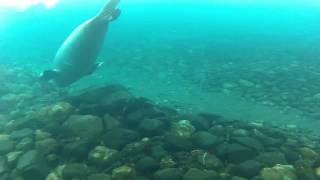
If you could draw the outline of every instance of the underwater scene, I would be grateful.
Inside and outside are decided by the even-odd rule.
[[[0,0],[0,180],[316,180],[320,178],[320,2],[316,0],[237,0],[105,0]]]

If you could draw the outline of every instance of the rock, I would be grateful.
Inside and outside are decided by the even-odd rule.
[[[247,160],[249,161],[245,161],[235,166],[233,170],[234,174],[238,175],[238,176],[250,178],[258,175],[262,167],[262,164],[259,162],[255,160]]]
[[[169,133],[169,134],[166,135],[164,140],[165,144],[165,149],[169,151],[186,151],[191,150],[193,146],[191,141],[190,139],[183,136],[177,136]]]
[[[47,176],[48,172],[48,166],[45,157],[39,151],[35,150],[30,150],[22,155],[18,160],[17,165],[17,170],[21,176],[25,180],[42,180]]]
[[[132,142],[133,142],[139,138],[139,134],[135,131],[127,129],[119,128],[117,128],[107,132],[103,137],[103,140],[105,144],[107,147],[119,150],[123,148],[126,145]]]
[[[138,170],[143,173],[150,173],[157,170],[160,166],[159,167],[159,162],[158,162],[154,159],[151,157],[146,156],[142,158],[136,163],[136,165]]]
[[[263,152],[265,153],[260,153],[257,157],[256,159],[264,165],[270,167],[271,167],[277,164],[288,164],[286,159],[283,153],[279,152]]]
[[[211,120],[209,120],[199,115],[196,115],[188,114],[186,115],[181,115],[183,116],[179,118],[182,119],[188,119],[194,128],[198,131],[206,131],[210,128],[211,124]]]
[[[298,179],[296,175],[295,174],[295,170],[293,166],[289,165],[277,165],[271,168],[264,168],[261,172],[261,174],[262,180],[285,180],[283,179],[290,180],[296,180]]]
[[[116,119],[110,115],[109,114],[105,114],[103,120],[105,128],[106,131],[113,130],[111,129],[119,128],[120,124],[120,121]]]
[[[88,177],[88,180],[112,180],[111,176],[107,174],[101,173],[97,174],[93,174]]]
[[[249,132],[247,130],[243,129],[236,129],[232,132],[232,136],[237,137],[248,137],[249,136]]]
[[[154,180],[178,180],[182,178],[183,174],[182,170],[177,168],[166,168],[164,169],[158,170],[154,175]]]
[[[168,155],[166,156],[162,158],[161,157],[160,163],[160,167],[163,168],[172,168],[176,166],[177,164],[173,159],[171,155]]]
[[[16,152],[11,152],[6,155],[8,165],[12,166],[13,167],[16,163],[18,159],[23,153],[23,151],[14,151]]]
[[[90,150],[89,156],[88,158],[91,163],[99,165],[108,165],[112,163],[117,160],[118,156],[118,151],[113,149],[110,149],[104,146],[96,146],[91,152]]]
[[[211,180],[219,178],[219,176],[216,171],[210,170],[202,170],[194,168],[190,168],[192,169],[189,169],[183,177],[183,180]]]
[[[226,159],[230,162],[236,163],[240,163],[244,161],[253,159],[256,155],[256,153],[250,149],[246,147],[239,144],[234,143],[230,144],[229,144],[226,143],[222,144],[217,147],[217,150],[219,157]]]
[[[204,167],[207,169],[211,170],[215,170],[219,169],[223,167],[223,163],[214,155],[205,151],[198,150],[194,150],[192,153],[196,158],[198,162],[199,163]]]
[[[6,158],[5,158],[1,156],[0,157],[0,177],[6,172],[9,170],[7,166],[7,163]]]
[[[242,177],[236,176],[234,176],[230,179],[233,180],[249,180],[249,179]],[[254,180],[256,179],[251,179]]]
[[[13,131],[10,136],[11,139],[17,140],[22,139],[27,137],[31,137],[31,139],[34,135],[34,130],[27,128],[19,130],[16,131]]]
[[[78,138],[76,137],[90,141],[96,140],[102,133],[104,129],[102,120],[98,117],[90,115],[72,115],[63,123],[63,127],[67,136],[69,137]]]
[[[115,180],[130,180],[134,179],[136,175],[136,170],[131,167],[127,166],[123,165],[125,166],[121,166],[112,170],[112,179]]]
[[[191,123],[190,121],[186,120],[180,120],[179,122],[173,123],[172,124],[171,130],[171,134],[174,134],[173,135],[185,138],[187,138],[191,137],[191,135],[195,132],[195,128]]]
[[[64,179],[65,179],[86,178],[88,174],[89,170],[86,164],[76,163],[70,163],[65,165],[62,171],[62,175]]]
[[[47,138],[49,139],[45,139],[37,141],[36,141],[35,145],[37,150],[38,150],[45,154],[49,154],[55,152],[57,150],[58,146],[58,145],[57,141],[53,138]]]
[[[216,125],[212,127],[207,131],[210,133],[217,136],[222,137],[226,135],[226,131],[225,127],[224,127],[221,125]]]
[[[300,152],[302,156],[304,159],[308,159],[312,160],[317,158],[318,156],[318,154],[313,150],[309,148],[305,147],[304,148],[300,148]]]
[[[73,111],[74,109],[70,103],[66,102],[57,102],[56,104],[50,105],[42,108],[35,112],[32,116],[32,118],[44,124],[48,124],[50,122],[56,122],[60,123],[64,121]]]
[[[66,157],[71,157],[81,159],[83,159],[88,156],[88,152],[90,151],[93,146],[92,147],[91,142],[88,142],[87,140],[77,139],[79,140],[75,140],[68,143],[64,144],[63,148],[63,152]]]
[[[27,151],[32,149],[34,144],[33,141],[33,139],[29,137],[25,137],[27,138],[24,138],[19,142],[18,143],[16,146],[16,150],[23,151]]]
[[[151,153],[152,157],[158,160],[159,160],[165,156],[169,154],[168,153],[161,145],[155,145],[157,146],[153,146],[151,149]]]
[[[38,129],[38,130],[35,131],[35,140],[38,141],[44,140],[50,138],[51,138],[51,134],[49,133]]]
[[[234,141],[242,145],[250,148],[256,151],[262,151],[264,148],[262,144],[257,140],[253,138],[249,137],[236,137],[231,139]]]
[[[192,135],[192,138],[191,138],[194,145],[195,146],[202,149],[211,149],[215,147],[215,146],[221,142],[221,140],[217,137],[209,133],[204,131],[199,131],[201,132],[197,132]]]
[[[14,150],[15,146],[14,142],[10,140],[1,140],[0,143],[0,155],[3,155],[10,152]]]
[[[157,119],[145,119],[140,122],[139,129],[145,136],[153,136],[158,135],[162,133],[164,129],[164,124],[161,120]]]

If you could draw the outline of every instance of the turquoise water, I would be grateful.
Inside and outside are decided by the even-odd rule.
[[[284,93],[299,96],[299,85],[310,85],[308,96],[313,97],[319,88],[316,74],[313,78],[308,72],[317,72],[320,48],[319,20],[320,16],[319,5],[317,1],[299,2],[244,1],[235,3],[231,1],[224,2],[214,1],[179,1],[171,2],[159,1],[141,2],[123,1],[120,7],[122,11],[121,17],[111,25],[102,51],[99,60],[106,61],[105,65],[92,75],[83,79],[71,87],[78,88],[110,82],[120,83],[133,89],[137,94],[173,104],[197,110],[215,111],[227,115],[231,114],[228,109],[239,111],[233,116],[243,119],[256,120],[281,121],[288,125],[287,120],[298,116],[297,121],[301,123],[300,119],[314,119],[318,106],[317,102],[311,102],[307,101],[303,104],[297,105],[284,98],[274,106],[275,99]],[[98,12],[105,2],[100,0],[94,3],[75,1],[62,1],[53,8],[47,9],[42,6],[35,6],[23,11],[18,11],[6,8],[1,8],[0,34],[1,64],[9,64],[16,67],[23,66],[31,67],[37,74],[52,66],[52,60],[56,51],[64,40],[75,27]],[[227,90],[223,89],[223,84],[234,80],[237,84],[240,79],[252,80],[255,84],[268,78],[263,72],[275,70],[276,75],[269,78],[269,84],[253,90],[236,90],[230,94]],[[198,100],[214,98],[220,92],[227,95],[219,101],[223,102],[212,106]],[[256,107],[256,103],[260,105],[270,105],[275,115],[274,119],[266,118],[265,112],[271,111],[264,107],[255,111],[252,107]],[[299,77],[308,78],[304,84],[298,84],[294,81]],[[290,116],[283,118],[281,112],[287,108]],[[310,116],[304,114],[308,109],[311,105],[313,109]],[[272,88],[279,89],[264,97]],[[299,64],[295,69],[285,69],[293,65]],[[249,103],[239,102],[239,98]],[[292,93],[296,87],[298,92]],[[243,110],[243,105],[248,108]]]

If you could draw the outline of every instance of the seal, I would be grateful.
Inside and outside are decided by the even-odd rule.
[[[102,10],[95,17],[91,18],[83,23],[73,30],[73,31],[63,43],[56,53],[54,60],[54,69],[44,71],[40,76],[40,79],[45,82],[54,81],[58,86],[63,87],[70,85],[85,76],[93,73],[98,67],[102,65],[102,62],[97,62],[97,58],[102,47],[108,28],[110,22],[116,19],[120,15],[121,11],[117,7],[118,3],[119,5],[120,0],[110,0]]]

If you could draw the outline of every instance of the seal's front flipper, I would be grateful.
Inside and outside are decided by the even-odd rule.
[[[92,74],[94,72],[104,64],[104,62],[98,62],[94,64],[89,70],[87,74],[88,75]]]
[[[117,19],[121,14],[121,10],[119,9],[115,9],[115,11],[114,11],[109,19],[110,23],[111,22]]]
[[[44,71],[44,72],[40,74],[40,80],[43,81],[48,82],[48,81],[56,79],[58,76],[58,71],[54,70],[48,70]]]

